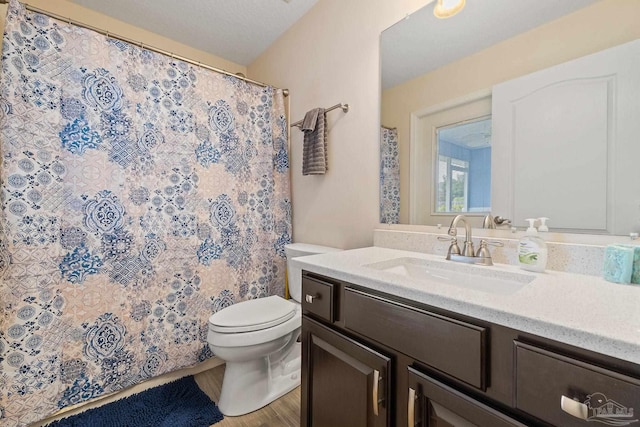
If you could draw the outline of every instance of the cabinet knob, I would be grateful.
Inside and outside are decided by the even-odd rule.
[[[306,302],[310,304],[312,304],[314,299],[317,297],[312,295],[306,294],[305,299]]]
[[[570,415],[583,420],[587,420],[588,416],[588,409],[587,405],[576,400],[574,400],[566,396],[562,395],[561,398],[561,409]]]

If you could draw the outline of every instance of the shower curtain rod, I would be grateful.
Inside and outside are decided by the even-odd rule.
[[[349,111],[349,104],[344,104],[340,103],[333,106],[329,107],[325,109],[325,113],[331,111],[335,109],[340,108],[346,113]],[[300,120],[290,125],[290,127],[301,127],[303,120]]]
[[[398,128],[394,127],[390,127],[382,125],[380,126],[383,128],[389,130],[395,130]]]
[[[50,17],[70,24],[97,32],[109,38],[126,42],[144,49],[165,55],[177,60],[182,61],[212,71],[234,77],[247,82],[263,87],[269,86],[268,84],[247,78],[242,75],[238,75],[185,57],[177,55],[171,52],[145,44],[142,42],[136,41],[84,23],[38,8],[23,3],[27,10],[33,12],[45,15]],[[282,89],[284,97],[289,95],[289,89]],[[0,4],[8,4],[10,0],[0,0]]]

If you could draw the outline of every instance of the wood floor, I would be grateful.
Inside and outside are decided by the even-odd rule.
[[[300,387],[299,387],[267,406],[255,412],[239,417],[225,417],[225,419],[213,426],[218,427],[300,427]],[[220,391],[224,372],[225,364],[195,375],[195,380],[203,391],[216,402],[219,400]]]

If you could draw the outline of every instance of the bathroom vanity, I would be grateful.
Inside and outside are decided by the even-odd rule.
[[[454,264],[432,255],[374,247],[296,259],[303,271],[303,361],[301,425],[306,427],[375,426],[585,426],[597,422],[607,425],[640,425],[640,294],[638,287],[610,284],[599,278],[558,272],[526,273],[510,266],[483,267]]]

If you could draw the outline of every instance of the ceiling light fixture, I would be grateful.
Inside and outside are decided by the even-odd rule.
[[[465,6],[466,0],[437,0],[436,4],[434,8],[434,13],[435,17],[441,19],[448,18],[453,16],[462,10]]]

